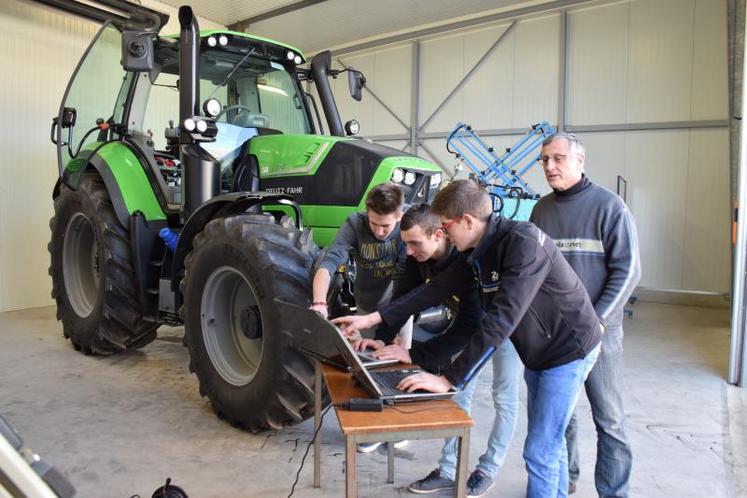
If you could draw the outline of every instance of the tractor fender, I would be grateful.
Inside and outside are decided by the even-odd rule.
[[[105,184],[113,205],[118,221],[125,227],[129,226],[131,215],[137,211],[141,211],[147,221],[158,220],[166,220],[166,216],[156,196],[154,189],[146,174],[144,166],[133,149],[124,142],[114,141],[101,144],[89,151],[82,151],[75,162],[83,166],[74,170],[66,169],[63,173],[63,178],[58,180],[53,191],[53,199],[59,195],[62,181],[73,190],[77,190],[83,170],[94,169],[98,172]]]
[[[290,205],[295,211],[298,228],[302,227],[301,211],[291,195],[257,191],[255,192],[236,192],[225,194],[212,198],[197,209],[187,220],[180,233],[177,248],[172,262],[171,283],[171,288],[175,293],[178,289],[186,256],[193,248],[192,242],[195,236],[214,218],[247,212],[250,208],[267,203]],[[179,302],[182,297],[178,297]]]

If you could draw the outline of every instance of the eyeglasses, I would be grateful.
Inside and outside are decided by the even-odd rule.
[[[545,167],[551,160],[557,164],[563,163],[567,160],[568,156],[563,154],[555,154],[551,156],[544,155],[538,158],[538,162],[540,162]]]
[[[455,223],[459,222],[462,218],[461,215],[460,217],[455,218],[448,222],[442,224],[442,229],[446,232],[448,233],[448,229]]]

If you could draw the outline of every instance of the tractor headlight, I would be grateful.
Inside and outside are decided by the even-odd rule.
[[[442,180],[442,176],[441,173],[436,173],[431,176],[430,181],[430,187],[433,188],[437,187],[441,184]]]
[[[405,175],[404,171],[398,168],[395,168],[392,172],[391,180],[396,183],[401,183],[405,177]]]
[[[410,185],[414,184],[416,180],[416,174],[409,171],[405,173],[404,178],[404,184],[409,186]]]
[[[191,132],[195,130],[196,124],[194,120],[190,118],[188,118],[184,120],[183,125],[184,129],[189,132]]]
[[[302,63],[302,59],[301,56],[297,55],[294,58],[294,62],[297,66],[298,65]]]
[[[290,51],[289,50],[286,54],[286,56],[289,61],[293,61],[295,56],[294,52]]]
[[[222,46],[226,46],[228,43],[228,37],[225,35],[220,35],[218,39],[219,44]]]
[[[207,38],[207,42],[210,47],[214,47],[216,46],[218,42],[216,38],[213,36],[211,36]]]
[[[207,130],[208,126],[206,121],[202,120],[198,120],[196,123],[196,128],[200,133],[204,133]]]

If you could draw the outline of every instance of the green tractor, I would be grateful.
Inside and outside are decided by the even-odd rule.
[[[303,306],[310,304],[311,269],[321,247],[329,244],[349,213],[363,209],[365,194],[375,185],[389,181],[401,182],[408,203],[430,201],[441,183],[440,169],[419,158],[351,136],[343,128],[327,78],[335,76],[329,51],[316,55],[307,70],[303,54],[293,46],[242,33],[223,31],[200,32],[190,7],[179,8],[180,35],[160,36],[158,32],[167,19],[163,14],[141,8],[133,18],[105,23],[84,54],[69,83],[50,135],[57,147],[60,178],[54,189],[54,216],[51,221],[50,268],[58,317],[74,348],[86,354],[107,355],[142,347],[154,340],[160,325],[184,325],[191,370],[198,376],[201,394],[208,397],[216,414],[239,427],[257,431],[299,423],[313,414],[313,367],[309,360],[291,347],[292,339],[282,330],[276,298]],[[330,133],[325,135],[315,99],[302,88],[303,81],[315,84]],[[352,95],[358,99],[365,79],[353,70],[348,74]]]

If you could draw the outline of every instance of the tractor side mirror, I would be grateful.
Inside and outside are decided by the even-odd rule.
[[[366,79],[364,75],[359,71],[350,68],[348,71],[348,80],[350,95],[357,101],[361,101],[362,97],[362,90],[366,83]]]
[[[64,107],[62,114],[62,128],[69,128],[74,126],[76,121],[77,113],[76,109],[73,107]]]
[[[153,33],[144,31],[126,30],[122,34],[122,67],[127,71],[139,71],[137,72],[151,71],[154,66],[154,60]]]

